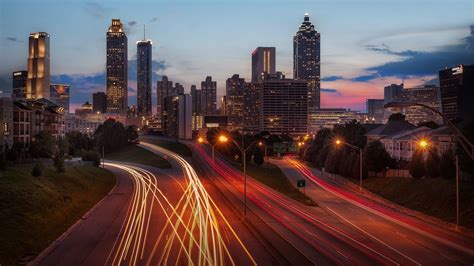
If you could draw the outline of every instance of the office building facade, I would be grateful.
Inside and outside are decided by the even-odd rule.
[[[309,125],[313,124],[312,118],[315,111],[320,108],[320,69],[321,65],[320,50],[320,33],[316,31],[315,26],[310,22],[308,13],[304,15],[304,20],[300,26],[298,31],[293,38],[293,75],[294,79],[302,79],[308,81],[308,109]]]
[[[255,134],[261,132],[261,117],[260,115],[262,103],[262,88],[261,83],[246,83],[243,95],[243,116],[242,120],[243,126],[243,130],[245,134]]]
[[[260,131],[267,131],[273,134],[288,134],[296,136],[307,134],[308,130],[308,110],[307,106],[308,102],[308,84],[306,80],[287,79],[280,73],[273,75],[268,75],[261,84],[261,101],[260,120],[261,126]]]
[[[160,118],[164,108],[164,99],[170,94],[172,94],[173,90],[173,82],[168,80],[168,76],[162,76],[162,80],[161,81],[157,81],[157,116]]]
[[[383,122],[385,118],[384,99],[367,99],[366,102],[366,107],[367,115],[369,120],[374,122],[375,123],[383,123]]]
[[[148,40],[137,41],[137,112],[139,116],[150,116],[152,113],[152,101],[151,97],[152,81],[152,42]]]
[[[439,72],[439,76],[442,112],[447,119],[460,119],[466,121],[474,121],[474,65],[461,65],[456,67],[446,69]]]
[[[228,117],[229,126],[233,129],[241,129],[243,125],[244,107],[244,92],[246,88],[246,83],[244,78],[240,78],[238,74],[235,74],[231,78],[226,79],[226,113]]]
[[[20,70],[22,71],[16,71],[12,73],[12,98],[17,99],[25,99],[26,97],[27,85],[28,75],[28,71],[24,70]]]
[[[95,94],[94,92],[92,96],[93,100],[93,112],[96,113],[103,114],[107,112],[107,95],[103,92],[96,92]]]
[[[252,65],[251,82],[261,82],[267,74],[275,74],[276,70],[276,51],[275,47],[257,47],[252,53]]]
[[[128,53],[127,37],[124,31],[124,27],[119,19],[112,19],[112,23],[106,34],[106,55],[106,73],[107,113],[116,114],[126,114],[128,103]]]
[[[217,109],[216,100],[217,102],[217,97],[216,93],[217,91],[217,85],[216,81],[212,81],[212,77],[211,76],[207,76],[205,80],[201,82],[201,109],[202,115],[211,115],[216,114]]]
[[[50,35],[45,32],[36,32],[30,34],[29,37],[28,68],[28,75],[26,93],[26,99],[38,99],[42,98],[49,99],[50,97]]]

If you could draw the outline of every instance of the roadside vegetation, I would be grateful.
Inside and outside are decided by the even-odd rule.
[[[146,139],[147,142],[151,143],[164,148],[172,151],[178,154],[179,155],[186,157],[191,157],[192,153],[190,149],[185,145],[181,143],[175,141],[169,140],[170,141],[165,140],[155,139]]]
[[[116,152],[110,153],[105,156],[105,158],[110,160],[121,161],[140,164],[147,165],[160,168],[170,168],[171,164],[166,160],[158,155],[145,149],[135,145],[128,145]]]
[[[313,206],[317,206],[315,202],[305,195],[299,190],[292,185],[281,169],[274,165],[273,164],[264,162],[265,148],[264,143],[268,148],[271,142],[282,142],[281,136],[271,135],[266,132],[261,132],[263,133],[253,136],[245,135],[243,140],[245,148],[248,145],[252,145],[246,155],[247,165],[247,174],[258,181],[267,186],[295,200],[307,205]],[[238,170],[243,171],[242,162],[242,157],[241,153],[234,143],[229,142],[222,145],[216,145],[216,149]],[[215,144],[219,134],[224,134],[231,137],[235,140],[242,140],[242,137],[238,131],[228,132],[210,130],[206,136],[207,140],[210,144]],[[273,154],[273,150],[267,149],[267,154]],[[290,139],[283,136],[284,140],[290,141]]]
[[[41,176],[37,177],[32,176],[33,164],[10,167],[0,173],[0,265],[15,265],[32,258],[38,254],[65,231],[110,191],[115,183],[115,178],[110,172],[94,166],[83,166],[65,167],[64,172],[59,172],[53,167],[43,167]]]

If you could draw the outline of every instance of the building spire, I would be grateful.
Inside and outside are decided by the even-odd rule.
[[[144,40],[146,40],[146,24],[142,25],[145,27],[143,27],[144,31],[143,33],[144,35],[143,41]]]

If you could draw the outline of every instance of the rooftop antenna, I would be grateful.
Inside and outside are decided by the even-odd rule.
[[[146,34],[145,36],[146,31],[145,24],[143,25],[144,27],[144,36],[143,40],[146,40]]]

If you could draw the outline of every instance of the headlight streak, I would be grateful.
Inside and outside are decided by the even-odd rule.
[[[186,183],[186,189],[180,184],[183,193],[175,205],[171,203],[163,192],[158,186],[157,178],[150,172],[139,167],[106,162],[107,166],[122,169],[131,175],[134,185],[134,193],[127,211],[127,217],[123,223],[119,236],[110,254],[106,264],[117,265],[122,264],[135,265],[139,263],[148,265],[153,264],[182,264],[183,260],[189,265],[235,265],[235,261],[222,235],[223,227],[230,231],[252,264],[256,265],[255,260],[205,189],[194,170],[188,162],[173,152],[145,143],[149,148],[156,149],[177,161],[182,168]],[[151,217],[153,211],[158,211],[157,204],[165,216],[165,223],[157,237],[150,242],[149,227],[153,225]],[[154,243],[152,247],[147,247],[150,243]]]

